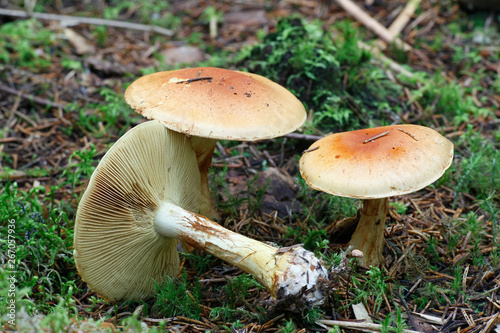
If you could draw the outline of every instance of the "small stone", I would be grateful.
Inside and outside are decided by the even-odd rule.
[[[201,61],[205,59],[203,52],[199,48],[194,46],[184,45],[185,46],[172,47],[168,48],[162,52],[165,62],[169,65],[174,65],[182,63],[189,64]]]
[[[358,258],[362,258],[363,256],[363,252],[357,249],[356,249],[352,250],[352,251],[350,255],[353,257]]]

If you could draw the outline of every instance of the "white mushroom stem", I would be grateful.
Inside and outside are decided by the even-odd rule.
[[[233,232],[202,216],[185,210],[171,202],[163,202],[156,212],[154,220],[156,231],[163,236],[171,238],[177,238],[196,248],[207,252],[237,267],[243,271],[253,275],[268,291],[275,298],[281,299],[289,296],[298,295],[305,290],[303,297],[309,306],[320,304],[323,300],[324,296],[319,286],[322,280],[327,281],[327,271],[313,253],[300,247],[277,248]]]
[[[384,239],[385,223],[387,208],[388,198],[382,198],[378,199],[367,199],[363,200],[363,206],[360,219],[356,229],[349,243],[351,245],[355,248],[363,252],[363,257],[359,259],[361,264],[368,267],[373,266],[378,267],[383,261],[383,253]]]

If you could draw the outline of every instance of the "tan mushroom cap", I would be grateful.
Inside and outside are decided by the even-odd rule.
[[[154,281],[161,285],[166,276],[176,276],[179,266],[179,259],[177,251],[177,239],[169,238],[160,235],[155,231],[154,222],[155,212],[163,201],[167,200],[190,211],[198,211],[200,199],[200,178],[195,154],[185,136],[167,129],[157,121],[151,121],[136,126],[125,134],[110,148],[97,167],[79,204],[76,219],[74,241],[74,255],[78,272],[91,289],[109,301],[142,299],[154,294]]]
[[[156,119],[172,130],[191,135],[216,139],[249,141],[273,138],[292,132],[302,125],[306,118],[306,113],[303,105],[293,94],[283,87],[260,75],[218,68],[204,67],[200,68],[190,68],[149,74],[138,79],[129,86],[125,93],[125,100],[134,110],[149,119]]]
[[[325,137],[312,144],[300,159],[300,168],[302,176],[311,187],[334,195],[367,199],[381,198],[413,192],[421,189],[439,179],[451,164],[453,157],[453,145],[450,141],[434,130],[426,127],[415,125],[394,125],[333,134]]]

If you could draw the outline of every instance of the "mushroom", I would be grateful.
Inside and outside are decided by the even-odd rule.
[[[315,142],[305,151],[300,160],[301,175],[312,188],[335,195],[363,199],[363,206],[358,224],[349,244],[363,252],[363,258],[359,261],[366,266],[379,266],[383,261],[383,244],[388,197],[410,193],[421,189],[439,179],[451,164],[453,157],[453,143],[432,129],[416,125],[394,125],[332,134]]]
[[[327,278],[327,272],[315,255],[301,247],[277,248],[230,231],[196,213],[200,204],[201,182],[195,152],[184,135],[170,130],[157,121],[150,121],[132,128],[112,146],[99,163],[79,204],[76,217],[74,241],[74,257],[78,272],[91,289],[109,301],[144,299],[154,294],[156,280],[159,284],[168,276],[176,276],[180,264],[176,247],[179,239],[192,247],[205,251],[254,276],[276,298],[282,298],[292,295],[304,296],[306,304],[311,306],[322,302],[324,297],[320,289],[316,287],[317,282]]]
[[[134,81],[125,91],[125,100],[134,110],[149,119],[156,119],[172,130],[189,136],[196,154],[201,175],[202,192],[200,213],[212,219],[219,217],[210,194],[207,177],[217,140],[253,141],[274,138],[290,133],[302,125],[306,118],[306,113],[303,105],[293,94],[283,87],[260,75],[212,67],[190,68],[149,74]]]

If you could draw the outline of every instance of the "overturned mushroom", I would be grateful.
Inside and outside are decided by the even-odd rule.
[[[394,125],[333,134],[325,137],[312,144],[300,158],[300,168],[302,176],[311,187],[334,195],[363,199],[363,206],[359,222],[349,244],[363,252],[363,258],[359,261],[367,266],[379,266],[383,261],[383,244],[388,197],[410,193],[421,189],[439,179],[451,164],[453,157],[453,144],[437,132],[429,128],[415,125]]]
[[[156,119],[172,130],[188,135],[196,152],[201,176],[202,195],[200,213],[210,218],[218,218],[208,187],[207,175],[217,140],[228,140],[251,141],[274,138],[290,133],[302,125],[306,118],[306,112],[301,102],[285,88],[260,75],[218,68],[203,67],[201,68],[190,68],[150,74],[135,80],[125,92],[125,100],[134,110],[149,119]]]
[[[109,301],[143,299],[154,294],[154,281],[161,283],[166,275],[175,276],[180,265],[176,248],[178,238],[197,249],[203,250],[253,275],[269,292],[273,297],[283,298],[291,295],[303,295],[307,304],[311,306],[324,300],[322,293],[316,286],[319,280],[327,278],[327,272],[313,254],[300,247],[279,249],[230,231],[194,212],[198,211],[200,203],[200,177],[195,152],[184,135],[167,129],[157,121],[150,121],[137,126],[129,131],[114,144],[102,159],[92,176],[78,207],[75,226],[74,255],[78,271],[89,287]]]

